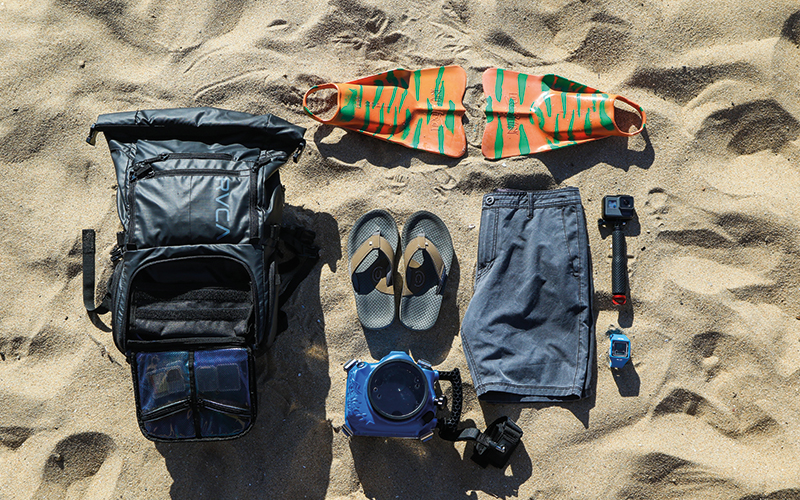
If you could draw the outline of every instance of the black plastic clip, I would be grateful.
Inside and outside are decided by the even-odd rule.
[[[505,467],[513,452],[521,440],[523,433],[522,429],[512,420],[505,416],[497,419],[489,426],[485,432],[480,434],[476,440],[474,447],[473,454],[471,458],[477,464],[484,468],[489,464],[499,468]]]
[[[119,246],[115,245],[111,252],[110,251],[111,257],[110,257],[112,262],[116,262],[123,258],[124,254],[124,249]]]
[[[90,125],[90,131],[86,139],[87,143],[93,146],[96,144],[96,137],[98,133],[97,126],[96,122],[95,124]]]
[[[303,142],[301,142],[297,149],[293,154],[292,156],[294,163],[298,162],[300,156],[304,150],[306,144],[304,140]]]

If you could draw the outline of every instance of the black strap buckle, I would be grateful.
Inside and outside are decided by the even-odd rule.
[[[522,429],[512,420],[507,417],[500,417],[491,424],[484,433],[478,434],[471,459],[483,468],[490,464],[498,468],[503,468],[507,463],[511,455],[521,440],[523,433]]]
[[[87,143],[93,146],[96,144],[96,137],[99,131],[97,129],[97,124],[95,123],[90,126],[90,131],[86,140]]]
[[[292,156],[294,163],[298,162],[300,156],[304,150],[306,144],[305,140],[303,140],[295,151]]]
[[[123,258],[124,254],[124,250],[120,246],[116,245],[112,250],[110,253],[112,262],[116,262]]]

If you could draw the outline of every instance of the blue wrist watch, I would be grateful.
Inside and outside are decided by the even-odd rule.
[[[609,357],[610,363],[609,367],[618,369],[625,366],[630,359],[631,353],[631,343],[627,336],[618,330],[610,330],[608,334],[610,338]]]

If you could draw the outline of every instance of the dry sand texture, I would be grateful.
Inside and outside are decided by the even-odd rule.
[[[290,2],[286,1],[0,0],[0,341],[0,499],[209,498],[644,498],[800,499],[800,320],[800,202],[800,7],[796,1],[551,1],[435,0]],[[97,114],[134,109],[212,106],[256,113],[273,113],[308,128],[309,147],[300,162],[283,168],[289,216],[317,230],[323,261],[286,308],[292,324],[266,356],[259,377],[259,417],[253,432],[238,441],[206,444],[153,444],[142,437],[136,424],[129,368],[108,334],[91,326],[81,305],[80,228],[97,227],[101,283],[111,274],[106,256],[118,227],[112,166],[105,143],[90,148],[83,140]],[[596,397],[573,404],[505,406],[480,404],[473,395],[458,328],[472,293],[481,196],[494,188],[546,189],[578,185],[584,199],[594,264],[599,350]],[[348,439],[342,434],[345,373],[340,368],[349,358],[378,359],[393,349],[408,350],[444,369],[460,368],[466,377],[465,418],[481,425],[507,413],[525,429],[524,441],[506,470],[481,470],[464,458],[472,445],[375,439]],[[362,331],[356,313],[342,245],[355,219],[372,208],[389,209],[400,225],[416,209],[433,210],[449,225],[457,253],[439,323],[432,331],[414,334],[396,325],[384,333]],[[302,94],[312,84],[348,80],[403,66],[410,69],[457,63],[467,69],[467,156],[457,160],[414,151],[313,122],[301,111]],[[617,137],[530,157],[488,163],[479,152],[483,129],[481,73],[492,65],[530,73],[554,73],[631,99],[647,109],[647,131],[630,139]],[[610,304],[610,238],[595,227],[603,194],[634,194],[639,216],[628,230],[632,303],[620,312]],[[633,342],[634,369],[615,379],[606,367],[604,329],[612,322],[626,328]]]

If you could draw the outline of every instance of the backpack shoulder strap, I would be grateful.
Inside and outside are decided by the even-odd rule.
[[[99,320],[99,315],[109,313],[112,307],[112,297],[110,287],[108,287],[102,301],[99,305],[95,305],[95,257],[96,253],[95,242],[95,231],[92,229],[84,229],[82,232],[82,253],[83,293],[84,305],[93,324],[105,331],[111,330]],[[117,261],[121,256],[117,246],[112,254],[112,261]]]
[[[95,246],[95,231],[92,229],[83,229],[82,234],[83,274],[83,293],[84,305],[88,313],[93,314],[104,314],[110,311],[110,295],[107,293],[103,300],[99,305],[95,305],[95,257],[96,253]]]
[[[312,231],[299,226],[285,226],[280,228],[280,236],[275,251],[278,264],[277,271],[281,278],[281,291],[279,292],[278,303],[279,316],[278,321],[278,333],[288,329],[288,320],[284,312],[280,310],[285,304],[300,284],[309,274],[319,260],[319,247],[314,244],[316,234]]]
[[[287,252],[293,254],[290,259],[281,263],[278,267],[278,271],[282,276],[293,273],[290,279],[284,285],[279,297],[279,307],[283,306],[299,285],[308,275],[319,260],[319,248],[314,243],[316,235],[313,231],[297,226],[281,227],[280,238],[280,246],[285,258]]]

